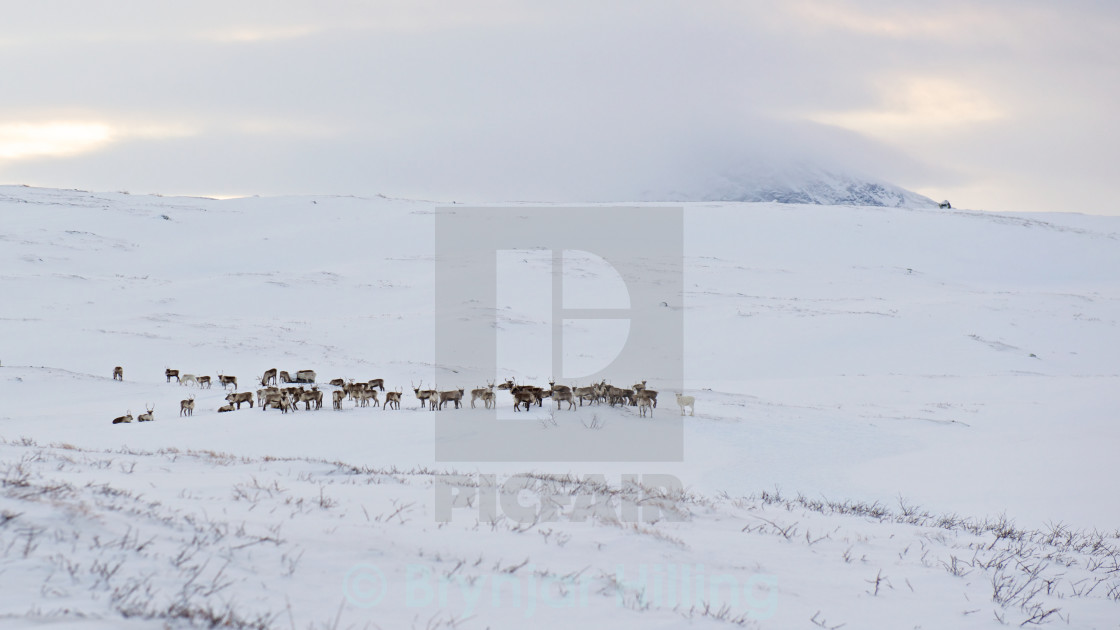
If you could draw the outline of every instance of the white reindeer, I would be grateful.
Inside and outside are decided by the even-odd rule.
[[[153,421],[154,405],[150,406],[146,405],[147,412],[137,416],[137,421],[140,422]]]
[[[690,415],[694,416],[694,410],[695,398],[692,396],[684,396],[680,393],[676,393],[676,400],[681,409],[681,415],[684,416],[685,408],[687,407],[691,409]]]
[[[181,374],[179,384],[184,385],[192,384],[196,386],[198,385],[197,377],[192,374]]]

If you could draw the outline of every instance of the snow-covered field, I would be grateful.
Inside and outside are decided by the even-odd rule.
[[[1120,218],[1069,214],[1017,215],[942,210],[738,203],[685,205],[685,393],[696,396],[696,416],[684,418],[685,461],[549,463],[437,462],[434,414],[419,410],[412,383],[478,387],[433,364],[433,202],[348,197],[249,198],[223,201],[3,187],[0,193],[0,608],[4,627],[148,628],[190,624],[290,628],[682,627],[939,628],[1055,623],[1080,628],[1116,628],[1120,619],[1120,485],[1115,466],[1120,402]],[[406,392],[401,410],[364,409],[216,413],[224,394],[165,382],[166,367],[196,374],[235,374],[246,391],[265,369],[315,369],[320,378],[381,378]],[[678,412],[665,390],[653,420],[638,417],[637,408],[586,407],[539,418],[540,431],[592,441],[623,439]],[[529,522],[491,517],[476,486],[487,475],[530,482],[525,498],[570,497],[558,516]],[[112,418],[155,404],[155,422],[110,425]],[[663,493],[628,480],[679,478],[686,491]],[[441,522],[440,497],[480,495]],[[197,397],[194,417],[179,418],[179,400]],[[544,386],[549,374],[513,374]],[[124,366],[124,383],[111,380],[114,365]],[[590,498],[590,515],[568,508]]]

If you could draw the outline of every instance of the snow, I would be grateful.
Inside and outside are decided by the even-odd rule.
[[[685,211],[685,393],[696,397],[696,416],[685,418],[682,462],[436,462],[435,414],[420,410],[410,387],[417,383],[478,387],[433,364],[433,203],[333,196],[216,200],[0,187],[0,517],[0,613],[5,627],[153,628],[216,624],[237,627],[566,627],[591,623],[621,627],[984,627],[1068,621],[1074,628],[1113,627],[1120,616],[1120,509],[1116,471],[1120,300],[1120,222],[1114,217],[1067,214],[998,214],[924,207],[815,206],[772,203],[686,203]],[[353,408],[285,413],[255,409],[217,415],[225,393],[166,383],[166,367],[194,374],[235,374],[246,390],[264,369],[315,369],[321,378],[382,379],[405,393],[401,411]],[[528,497],[596,497],[614,503],[584,520],[569,513],[528,524],[462,506],[440,523],[436,498],[453,474],[473,488],[489,474],[500,484],[533,474]],[[617,440],[643,430],[636,408],[586,407],[533,417],[557,439]],[[683,483],[684,493],[632,486],[629,476],[673,475]],[[155,404],[155,422],[110,425],[111,418]],[[655,523],[626,518],[628,502],[664,508]],[[653,423],[678,413],[670,392],[663,391]],[[197,397],[194,417],[178,418],[178,400]],[[464,440],[477,413],[460,409]],[[739,586],[736,602],[714,582]],[[114,365],[124,366],[124,383],[110,379]],[[515,374],[543,385],[548,374]],[[369,607],[380,584],[387,595]]]

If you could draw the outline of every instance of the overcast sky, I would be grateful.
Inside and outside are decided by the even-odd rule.
[[[812,163],[878,178],[963,207],[997,210],[1054,210],[1120,214],[1113,183],[1120,158],[1120,2],[999,0],[991,1],[632,1],[319,2],[198,0],[188,2],[41,0],[6,4],[0,31],[0,183],[153,193],[222,196],[306,193],[391,195],[443,200],[622,200],[695,185],[713,173],[734,173],[775,164]]]

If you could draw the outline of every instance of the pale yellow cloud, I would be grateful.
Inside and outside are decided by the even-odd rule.
[[[317,34],[323,31],[324,27],[301,25],[290,25],[288,26],[249,26],[227,27],[203,32],[200,36],[203,39],[225,43],[255,43],[302,38]]]
[[[981,90],[949,79],[924,77],[910,77],[883,81],[879,85],[880,103],[872,108],[852,111],[814,112],[809,114],[808,119],[821,123],[837,126],[882,139],[896,141],[912,137],[957,130],[976,124],[998,120],[1008,115],[1006,110]]]
[[[950,11],[932,6],[919,7],[911,10],[893,9],[888,5],[872,13],[850,3],[825,2],[817,0],[800,0],[784,3],[782,7],[796,19],[808,24],[849,31],[857,33],[897,38],[910,38],[922,36],[953,37],[959,35],[963,25],[973,22],[984,15],[981,10],[972,10],[968,12]]]
[[[95,150],[109,143],[113,136],[112,129],[104,123],[78,122],[60,122],[30,123],[0,123],[0,159],[22,159],[32,157],[57,156],[68,156]]]
[[[0,122],[0,160],[16,160],[47,157],[66,157],[100,150],[115,142],[131,139],[162,139],[192,136],[197,131],[188,125],[179,123],[152,123],[136,122],[117,124],[101,121],[61,120],[39,121]]]

